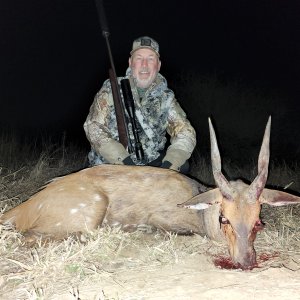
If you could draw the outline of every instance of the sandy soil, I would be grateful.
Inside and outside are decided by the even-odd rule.
[[[300,299],[300,271],[292,271],[285,268],[270,268],[266,270],[257,272],[244,272],[236,270],[220,270],[213,266],[204,255],[186,259],[175,265],[145,269],[127,270],[119,272],[107,277],[96,286],[95,285],[79,287],[79,293],[74,291],[73,295],[69,292],[62,295],[56,295],[51,299],[78,299],[78,294],[81,299],[146,299],[236,299],[242,300],[257,299]]]

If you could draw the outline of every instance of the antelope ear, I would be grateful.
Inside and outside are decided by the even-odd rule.
[[[265,188],[262,193],[259,199],[260,203],[263,204],[268,204],[274,206],[280,206],[300,203],[300,197],[284,192]]]
[[[191,209],[201,210],[209,208],[211,205],[221,203],[223,197],[219,189],[220,188],[216,188],[200,194],[199,194],[184,202],[180,204],[177,204],[177,207],[181,207]]]

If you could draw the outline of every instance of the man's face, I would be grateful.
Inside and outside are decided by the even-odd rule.
[[[143,88],[148,88],[152,83],[155,79],[160,69],[161,63],[158,57],[155,52],[150,49],[143,48],[135,51],[129,59],[129,67],[131,68],[133,77],[136,79],[136,83],[138,87]]]

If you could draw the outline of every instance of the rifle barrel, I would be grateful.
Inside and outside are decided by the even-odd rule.
[[[101,27],[103,36],[106,37],[108,37],[110,34],[106,18],[103,2],[103,0],[95,0],[96,5]]]

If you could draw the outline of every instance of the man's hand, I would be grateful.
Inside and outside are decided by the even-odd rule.
[[[135,165],[134,161],[131,159],[130,155],[124,159],[123,162],[124,165]]]
[[[181,149],[177,149],[169,148],[162,162],[161,168],[167,168],[179,171],[181,166],[189,159],[190,155],[191,154]]]
[[[111,164],[118,164],[123,165],[121,164],[130,165],[135,165],[130,156],[122,144],[114,140],[112,140],[107,143],[101,146],[99,153],[102,157],[103,156],[106,161]]]

